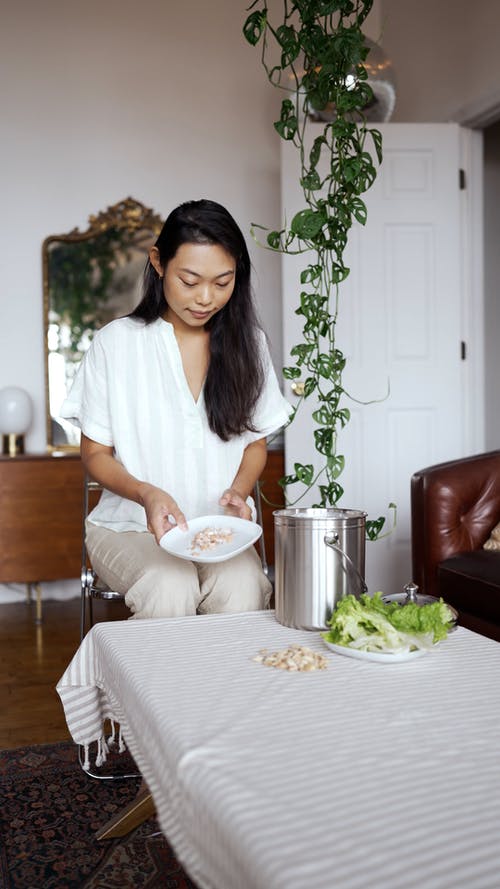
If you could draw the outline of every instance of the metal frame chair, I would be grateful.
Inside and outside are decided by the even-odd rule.
[[[85,541],[86,531],[85,525],[89,510],[90,493],[95,492],[102,492],[103,488],[101,484],[92,480],[86,473],[84,481],[83,516],[82,527],[81,593],[81,607],[80,636],[82,641],[89,623],[89,628],[93,626],[93,599],[124,601],[124,595],[116,591],[112,590],[100,581],[90,564]]]
[[[81,605],[81,617],[80,636],[82,641],[89,623],[89,629],[93,624],[93,599],[124,601],[124,595],[111,589],[99,580],[89,561],[85,540],[85,523],[88,515],[90,494],[94,492],[102,492],[104,486],[93,480],[86,473],[84,483],[84,494],[82,532]],[[266,552],[261,496],[260,481],[256,481],[253,494],[256,512],[256,520],[263,530],[258,544],[263,571],[274,587],[274,567],[268,564]]]
[[[81,603],[80,636],[82,641],[87,630],[93,626],[93,599],[124,601],[124,595],[106,586],[98,577],[90,564],[86,544],[86,520],[89,512],[90,498],[93,493],[101,493],[104,487],[85,474],[84,483],[82,533],[81,588]],[[253,491],[256,513],[256,518],[263,531],[258,543],[262,567],[264,572],[274,587],[274,571],[267,561],[264,532],[260,484],[257,480]],[[78,757],[81,768],[91,777],[101,780],[115,780],[141,777],[140,773],[114,774],[99,774],[83,768],[84,758],[81,745],[78,749]]]
[[[263,514],[262,509],[261,486],[260,480],[256,481],[254,488],[253,496],[255,505],[257,523],[262,527],[262,534],[258,542],[259,549],[262,567],[264,573],[274,587],[274,566],[269,565],[267,558],[265,540]]]
[[[100,581],[90,564],[85,540],[86,530],[85,525],[89,510],[90,496],[93,492],[102,492],[103,488],[101,484],[93,480],[85,473],[84,484],[82,530],[81,590],[81,603],[80,636],[82,641],[87,630],[87,623],[89,630],[93,625],[93,599],[124,601],[124,595],[116,591],[112,590]],[[81,768],[89,777],[104,781],[109,780],[120,780],[143,777],[139,772],[109,773],[111,774],[101,773],[84,768],[84,753],[81,745],[78,745],[78,758]]]

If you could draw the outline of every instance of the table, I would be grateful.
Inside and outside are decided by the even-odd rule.
[[[121,723],[124,737],[151,790],[160,824],[179,858],[202,889],[432,889],[498,889],[500,877],[500,644],[460,627],[432,653],[410,662],[390,665],[364,662],[330,653],[317,633],[289,629],[276,622],[272,611],[249,614],[199,616],[179,619],[104,623],[93,626],[58,685],[70,732],[77,743],[88,743],[100,737],[103,717],[112,716]],[[328,670],[295,674],[271,668],[251,660],[262,646],[274,651],[298,642],[330,655]]]

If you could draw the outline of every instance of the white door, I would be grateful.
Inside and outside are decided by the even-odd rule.
[[[339,506],[365,509],[370,519],[385,514],[391,527],[390,501],[397,504],[397,526],[392,534],[367,546],[366,580],[370,591],[398,592],[411,578],[410,477],[419,468],[482,449],[482,430],[470,431],[470,403],[483,393],[469,391],[477,376],[464,359],[463,342],[467,343],[469,265],[465,259],[467,211],[463,202],[470,199],[470,191],[459,189],[459,169],[464,166],[463,147],[464,131],[454,124],[378,124],[383,136],[384,158],[375,184],[365,197],[368,208],[368,224],[352,228],[347,255],[350,277],[341,285],[337,342],[347,358],[343,384],[356,401],[345,401],[353,418],[339,437],[339,452],[346,456],[346,469],[339,479],[345,492]],[[283,257],[284,363],[293,364],[288,358],[291,347],[301,341],[301,317],[294,314],[300,290],[299,272],[307,264],[304,257]],[[294,462],[321,464],[312,440],[311,397],[306,401],[285,433],[286,472],[292,472]],[[298,183],[297,152],[293,146],[282,144],[282,211],[287,221],[304,206]],[[483,357],[477,330],[473,360],[476,370]],[[297,506],[312,505],[318,495],[308,494]],[[296,398],[287,380],[284,392],[292,403]],[[311,125],[309,135],[311,143],[321,125]]]

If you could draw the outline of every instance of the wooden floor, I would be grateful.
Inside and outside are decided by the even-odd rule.
[[[0,605],[0,749],[55,742],[70,739],[59,697],[55,689],[56,683],[62,675],[79,644],[80,603],[77,598],[63,602],[46,600],[43,604],[43,620],[40,626],[35,625],[35,604],[20,603]],[[108,620],[127,618],[129,611],[120,603],[95,602],[95,619]]]

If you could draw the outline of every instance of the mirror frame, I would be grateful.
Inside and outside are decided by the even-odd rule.
[[[52,417],[50,411],[49,384],[49,350],[48,345],[50,298],[49,273],[49,246],[55,242],[76,243],[88,240],[111,229],[116,229],[133,233],[142,230],[151,232],[154,239],[159,235],[164,220],[151,209],[129,196],[95,215],[90,215],[88,228],[83,231],[76,228],[67,233],[47,236],[44,240],[42,246],[43,306],[45,381],[46,429],[47,451],[63,451],[73,452],[78,451],[78,446],[70,443],[57,445],[53,444],[52,427]]]

